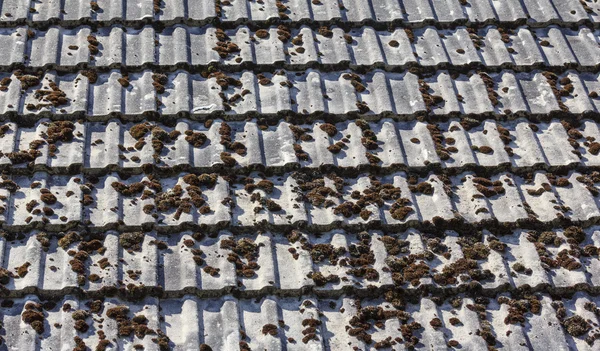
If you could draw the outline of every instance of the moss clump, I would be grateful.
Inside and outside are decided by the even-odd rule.
[[[336,142],[336,143],[329,146],[328,146],[327,150],[334,154],[337,154],[341,152],[345,145],[343,142]]]
[[[129,87],[130,83],[128,79],[128,76],[123,76],[117,80],[122,87],[125,88]]]
[[[272,83],[271,79],[270,79],[263,75],[265,74],[257,74],[257,78],[260,85],[266,86],[271,84]]]
[[[119,336],[130,336],[133,332],[137,338],[143,339],[145,335],[152,335],[157,332],[147,327],[148,319],[143,315],[134,316],[131,320],[128,316],[129,314],[129,308],[126,306],[117,306],[107,310],[107,317],[117,321],[118,333]]]
[[[362,137],[361,140],[362,145],[368,150],[374,150],[378,149],[379,146],[377,142],[377,139],[373,132],[369,130],[362,133],[367,136]]]
[[[368,113],[371,110],[365,101],[357,101],[355,105],[359,112],[359,113],[364,114]]]
[[[194,147],[201,147],[206,143],[207,139],[206,135],[200,132],[195,132],[191,130],[187,130],[185,133],[186,136],[185,139],[188,143]]]
[[[111,345],[110,341],[106,339],[103,339],[99,340],[98,344],[95,349],[95,351],[105,351],[107,347]]]
[[[144,213],[147,214],[152,214],[156,208],[155,205],[151,204],[146,204],[148,205],[144,205],[143,210]]]
[[[331,137],[335,136],[338,132],[337,128],[332,124],[328,123],[324,123],[319,126],[321,130],[322,130],[327,133],[328,136]]]
[[[267,30],[263,29],[260,29],[255,32],[255,36],[262,39],[267,38],[269,36],[269,32]]]
[[[368,160],[369,164],[373,166],[377,166],[380,162],[381,164],[381,159],[378,157],[372,154],[373,153],[366,152],[365,154],[365,158]]]
[[[73,312],[71,316],[72,316],[73,320],[84,320],[89,316],[89,312],[84,310],[77,310]]]
[[[331,38],[333,37],[333,33],[328,27],[324,26],[323,26],[318,29],[318,33],[323,36],[327,38]]]
[[[393,219],[401,221],[405,219],[410,213],[414,212],[414,209],[408,205],[410,204],[410,200],[404,198],[400,198],[395,201],[390,208],[390,213]]]
[[[564,234],[567,238],[572,240],[576,242],[577,243],[581,243],[585,240],[586,236],[585,232],[583,230],[581,227],[580,227],[573,226],[569,227],[564,230]]]
[[[350,80],[351,84],[355,89],[356,92],[360,93],[365,92],[366,88],[362,83],[361,77],[355,74],[345,74],[344,77],[345,78]]]
[[[522,264],[518,262],[515,262],[512,267],[516,272],[523,273],[525,271],[526,267]]]
[[[83,320],[76,320],[74,324],[74,329],[78,331],[78,332],[85,333],[89,329],[89,325]]]
[[[144,190],[145,186],[144,184],[140,182],[136,182],[129,185],[127,185],[121,182],[113,182],[111,185],[114,190],[125,196],[132,196],[140,193]]]
[[[492,154],[494,151],[491,147],[487,146],[480,146],[479,148],[478,146],[478,151],[484,154]]]
[[[441,327],[442,325],[442,323],[440,319],[438,318],[434,318],[430,321],[430,325],[435,329],[437,329]]]
[[[276,325],[272,324],[266,324],[262,327],[262,331],[263,335],[267,335],[268,334],[272,336],[276,336],[278,332],[278,328]]]
[[[68,232],[68,233],[63,236],[63,237],[59,239],[58,244],[61,248],[66,250],[72,243],[76,242],[81,241],[81,239],[80,235],[75,232]]]
[[[586,333],[592,328],[589,323],[582,317],[578,315],[575,315],[563,321],[563,325],[571,336],[580,336]]]
[[[220,155],[220,158],[223,163],[228,167],[232,167],[236,165],[237,163],[237,161],[232,157],[230,153],[226,152],[222,152]]]
[[[77,273],[82,274],[85,272],[85,261],[89,258],[89,254],[87,252],[83,251],[78,251],[80,252],[75,253],[73,259],[69,261],[72,270]]]
[[[218,175],[213,173],[214,174],[202,174],[198,176],[198,179],[200,183],[199,185],[204,185],[209,187],[213,187],[216,183],[218,179]]]
[[[110,266],[111,266],[110,261],[109,263],[108,258],[104,257],[105,258],[100,259],[97,263],[101,269],[105,269]]]
[[[38,334],[42,334],[44,331],[44,316],[41,304],[37,303],[30,302],[25,305],[25,310],[22,314],[22,321],[27,324],[31,326]]]
[[[419,193],[427,195],[431,195],[434,193],[434,189],[432,185],[428,182],[421,182],[414,186],[409,186],[409,187],[412,192]]]
[[[366,210],[367,209],[362,209],[364,210],[361,210],[360,214],[359,214],[361,218],[365,221],[367,221],[370,217],[372,215],[372,211]]]
[[[595,156],[599,154],[600,152],[600,143],[596,142],[593,142],[589,144],[588,150],[591,154]]]
[[[81,74],[87,78],[90,84],[94,84],[97,82],[98,76],[96,71],[94,70],[85,70],[81,71]]]
[[[8,77],[7,77],[0,79],[0,91],[7,91],[8,89],[8,87],[12,81],[12,79]]]
[[[88,48],[91,55],[95,55],[99,53],[99,51],[98,47],[99,43],[94,35],[88,35],[87,38],[88,44]]]
[[[557,178],[556,181],[555,185],[558,187],[566,187],[570,185],[571,184],[569,180],[566,178]]]
[[[70,121],[56,121],[50,123],[46,131],[46,135],[47,135],[45,139],[49,144],[53,144],[59,141],[65,142],[69,142],[73,140],[75,127],[74,123]]]
[[[300,140],[305,141],[312,141],[313,139],[311,135],[306,133],[310,132],[310,129],[297,126],[293,125],[289,125],[289,127],[293,134],[296,141]]]
[[[143,232],[130,232],[128,233],[124,233],[120,235],[119,240],[120,245],[124,248],[129,250],[140,251],[141,249],[141,245],[143,242],[145,236]]]
[[[31,263],[29,262],[25,262],[25,263],[17,268],[17,275],[21,278],[25,277],[28,273],[28,269],[31,265]]]
[[[14,75],[18,78],[21,83],[21,87],[24,91],[32,87],[39,85],[41,81],[40,81],[39,77],[31,75],[16,74],[18,73],[16,71]]]
[[[490,198],[497,195],[504,194],[505,190],[501,181],[492,181],[486,178],[482,177],[476,177],[472,179],[472,180],[476,189],[484,196],[487,198]]]
[[[308,244],[304,244],[303,248],[310,251],[311,258],[316,264],[325,260],[329,260],[329,263],[333,265],[337,265],[339,257],[340,257],[346,253],[346,249],[343,247],[337,247],[337,248],[330,244],[318,244],[312,245]]]
[[[274,184],[272,181],[268,180],[262,180],[257,183],[257,187],[263,190],[267,193],[269,194],[273,192],[274,188]]]
[[[349,218],[356,214],[359,214],[361,211],[361,207],[352,202],[348,201],[339,205],[334,208],[334,214],[337,215],[342,214],[345,218]]]
[[[458,325],[462,324],[461,320],[455,317],[451,317],[449,321],[451,325],[455,326]]]
[[[259,254],[259,245],[249,238],[240,238],[237,242],[229,238],[222,240],[220,245],[221,249],[227,249],[231,251],[228,255],[227,260],[235,265],[236,275],[242,277],[253,277],[256,270],[261,269],[257,262]]]
[[[211,48],[218,53],[221,58],[227,58],[231,54],[242,51],[237,44],[231,41],[229,37],[221,30],[217,35],[220,40],[216,44],[217,46]]]
[[[463,247],[463,253],[465,258],[469,259],[478,260],[482,260],[488,257],[490,250],[486,245],[480,242],[477,242],[472,245],[466,246]]]
[[[137,140],[144,137],[149,131],[150,133],[151,126],[147,123],[140,123],[142,124],[137,124],[131,127],[129,131],[130,135],[135,139]]]
[[[200,184],[200,181],[196,175],[194,174],[188,174],[184,176],[182,178],[184,182],[190,185],[197,186],[201,185]]]
[[[41,189],[41,193],[40,197],[41,201],[47,204],[51,205],[56,203],[57,201],[57,199],[55,195],[50,192],[50,190],[46,189]]]
[[[38,150],[29,149],[31,150],[22,150],[14,152],[6,153],[5,156],[10,160],[12,164],[19,164],[28,163],[34,161],[37,157],[41,156],[41,152]]]
[[[1,284],[5,285],[9,283],[10,279],[11,277],[12,279],[13,275],[11,272],[4,268],[0,268],[0,284]]]
[[[331,274],[326,276],[324,275],[320,272],[315,272],[311,274],[309,278],[313,280],[316,286],[324,286],[328,283],[339,283],[340,279],[338,275]]]
[[[210,266],[205,266],[207,267],[204,267],[203,271],[213,277],[218,275],[221,269]]]
[[[103,253],[105,249],[102,242],[101,241],[97,239],[93,239],[93,240],[83,242],[78,245],[78,249],[86,252],[89,253],[96,251],[99,253]]]
[[[161,94],[165,92],[165,87],[164,87],[168,82],[168,78],[165,74],[159,73],[155,73],[153,74],[152,75],[153,82],[152,84],[158,94]]]
[[[472,279],[477,280],[483,280],[491,275],[486,272],[478,272],[477,268],[478,268],[477,262],[472,259],[462,258],[448,265],[443,268],[442,273],[435,274],[433,277],[435,282],[441,285],[446,285],[455,284],[459,275],[468,273]]]
[[[556,232],[546,231],[540,234],[537,240],[539,242],[547,245],[551,244],[555,244],[556,246],[557,240],[558,238]],[[560,246],[560,241],[559,239],[557,247],[559,244]]]

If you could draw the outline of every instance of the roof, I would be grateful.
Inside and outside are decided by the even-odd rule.
[[[600,35],[597,2],[570,0],[316,0],[112,1],[108,2],[4,0],[0,5],[0,48],[0,93],[0,350],[186,350],[491,349],[598,349],[600,281]]]

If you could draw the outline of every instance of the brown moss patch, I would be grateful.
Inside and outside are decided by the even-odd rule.
[[[226,152],[222,152],[220,155],[220,158],[223,163],[228,167],[234,167],[237,163],[237,161],[232,157],[230,153]]]
[[[168,82],[168,76],[164,74],[160,73],[153,73],[152,76],[153,82],[152,84],[157,94],[163,94],[165,91],[165,86]]]
[[[16,268],[17,274],[20,278],[21,278],[25,277],[28,273],[28,269],[31,265],[31,263],[29,262],[25,262],[24,264]]]
[[[338,275],[333,274],[327,275],[325,275],[320,272],[313,272],[315,273],[310,273],[308,277],[313,280],[316,286],[324,286],[329,283],[339,283],[340,279]]]
[[[269,32],[267,30],[263,29],[260,29],[255,32],[255,36],[262,39],[267,38],[269,36]]]
[[[23,313],[21,315],[23,322],[31,326],[35,330],[37,334],[42,334],[44,331],[44,319],[45,321],[43,310],[41,304],[38,303],[28,302],[25,306]]]
[[[241,51],[238,45],[231,41],[231,38],[227,36],[225,32],[220,28],[216,28],[216,35],[218,40],[215,47],[211,48],[218,53],[221,58],[225,59],[230,55]]]
[[[34,97],[40,101],[46,102],[55,107],[59,107],[68,103],[68,100],[65,92],[60,89],[57,84],[52,81],[50,81],[49,85],[50,89],[39,89],[34,92]]]
[[[272,324],[266,324],[262,327],[262,331],[263,335],[267,335],[268,334],[272,336],[276,336],[278,333],[278,328],[276,325]]]
[[[323,36],[327,38],[331,38],[333,37],[333,33],[328,27],[324,26],[323,26],[318,29],[318,33]]]
[[[335,136],[338,132],[337,127],[336,129],[335,125],[328,123],[324,123],[319,126],[321,130],[322,130],[330,137],[331,137]]]
[[[48,144],[54,144],[60,141],[63,142],[69,142],[73,140],[75,127],[74,123],[70,121],[53,121],[48,124],[46,132],[42,136]]]
[[[588,332],[587,331],[591,329],[590,325],[585,319],[578,315],[575,315],[569,318],[568,318],[562,323],[564,327],[569,335],[577,337],[583,335]]]
[[[40,78],[37,76],[32,75],[24,74],[20,71],[15,71],[14,74],[20,82],[21,84],[21,89],[24,90],[28,90],[28,89],[39,85],[41,82]]]
[[[143,232],[130,232],[128,233],[124,233],[119,236],[119,242],[122,247],[129,250],[141,251],[142,244],[145,236]]]
[[[199,132],[195,132],[191,130],[187,130],[185,133],[186,136],[185,139],[188,143],[194,147],[201,147],[206,143],[207,139],[206,135],[203,133]]]
[[[227,260],[235,265],[236,274],[241,277],[250,277],[254,276],[256,270],[261,269],[257,262],[259,253],[259,247],[264,245],[258,245],[254,243],[254,241],[248,238],[243,238],[236,241],[229,238],[221,241],[220,248],[232,251],[228,255]]]
[[[59,239],[58,244],[58,246],[65,250],[73,243],[77,242],[81,240],[81,237],[75,232],[68,232],[68,233],[63,236],[63,237]]]

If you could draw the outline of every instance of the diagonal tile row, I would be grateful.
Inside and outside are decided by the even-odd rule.
[[[17,300],[5,300],[1,315],[3,335],[9,349],[34,350],[77,347],[129,349],[138,345],[147,350],[219,350],[223,349],[314,350],[336,350],[350,347],[365,350],[386,348],[481,349],[492,347],[514,350],[542,349],[563,350],[593,350],[598,332],[598,298],[579,293],[570,298],[553,298],[547,295],[531,295],[520,299],[502,295],[494,299],[459,296],[449,301],[436,302],[434,298],[423,298],[418,303],[404,302],[401,297],[391,302],[380,299],[355,299],[347,297],[336,299],[318,299],[308,296],[302,299],[269,297],[257,300],[240,300],[230,297],[219,299],[200,299],[190,296],[179,299],[160,299],[149,298],[136,302],[126,302],[111,298],[104,300],[79,300],[67,295],[56,302],[40,301],[33,296]]]
[[[416,65],[431,68],[453,66],[457,68],[480,66],[488,70],[497,70],[501,67],[522,70],[542,66],[561,68],[568,66],[593,71],[600,63],[599,32],[581,26],[577,31],[553,26],[537,29],[520,28],[507,30],[491,26],[477,30],[461,27],[451,30],[439,30],[429,27],[411,30],[377,31],[370,27],[363,27],[346,32],[338,27],[316,31],[306,26],[296,29],[282,29],[275,27],[253,31],[245,26],[223,31],[211,25],[203,27],[173,26],[156,33],[150,25],[137,30],[117,26],[101,28],[94,32],[87,26],[70,29],[52,27],[46,30],[32,30],[25,27],[0,29],[0,45],[16,48],[0,53],[1,68],[6,69],[17,66],[52,69],[73,70],[84,66],[110,68],[121,66],[131,69],[152,66],[169,69],[203,66],[218,63],[228,70],[238,70],[243,67],[303,69],[318,65],[325,69],[345,67],[356,68],[364,67],[397,70]],[[219,48],[219,42],[236,44],[235,49],[223,51]],[[93,45],[88,41],[90,34],[94,38]]]
[[[597,115],[600,107],[598,74],[569,71],[559,76],[549,72],[518,73],[511,71],[496,73],[471,72],[462,74],[439,71],[431,76],[423,79],[412,73],[390,73],[377,70],[363,75],[347,72],[323,73],[310,69],[305,72],[281,71],[274,73],[257,74],[247,71],[236,73],[215,72],[204,75],[180,71],[168,74],[146,71],[125,75],[115,70],[108,73],[97,73],[88,70],[60,76],[52,71],[40,77],[19,72],[0,74],[0,114],[6,117],[24,115],[30,116],[57,115],[89,116],[96,120],[106,120],[116,116],[139,119],[158,113],[165,117],[179,117],[191,115],[198,118],[223,114],[240,119],[257,114],[280,117],[290,112],[301,116],[324,115],[345,120],[351,115],[395,116],[404,119],[414,119],[416,115],[451,116],[459,114],[508,117],[526,115],[535,118],[548,118],[549,114],[587,114]],[[93,78],[94,83],[89,83],[88,76]]]
[[[237,295],[248,297],[280,295],[289,296],[302,294],[309,290],[320,296],[338,296],[351,290],[365,293],[373,289],[402,288],[406,294],[418,296],[422,290],[448,294],[477,290],[489,295],[504,291],[532,290],[559,293],[567,289],[598,293],[600,289],[600,228],[571,227],[546,231],[517,229],[496,237],[486,230],[477,234],[458,234],[451,230],[435,235],[411,229],[400,233],[385,233],[375,230],[352,233],[336,230],[321,233],[317,236],[294,229],[287,234],[264,232],[258,234],[236,235],[223,231],[206,236],[203,232],[184,232],[177,234],[159,235],[154,232],[115,232],[87,235],[76,232],[62,233],[58,236],[37,232],[6,234],[0,240],[0,280],[5,296],[17,297],[32,293],[47,297],[69,293],[97,297],[110,293],[128,296],[155,294],[171,297],[193,294],[203,297],[226,296],[235,290]]]
[[[519,224],[530,228],[542,225],[561,225],[565,220],[590,225],[596,223],[600,217],[598,194],[600,178],[597,173],[583,174],[575,172],[559,177],[550,173],[536,172],[523,178],[509,174],[500,174],[487,178],[470,173],[450,177],[432,174],[423,178],[402,172],[385,176],[362,176],[344,179],[334,175],[314,176],[298,173],[266,178],[255,175],[248,177],[220,176],[216,174],[184,175],[160,179],[138,175],[122,180],[115,174],[99,177],[62,176],[36,172],[33,176],[6,176],[0,184],[2,221],[6,230],[17,231],[35,227],[56,230],[82,225],[96,231],[119,227],[123,229],[155,228],[162,231],[202,226],[212,230],[229,226],[231,230],[248,231],[263,227],[285,230],[298,226],[319,231],[342,227],[356,230],[368,225],[392,229],[435,224],[436,228],[484,225],[488,228]]]
[[[45,171],[55,174],[79,172],[99,175],[114,171],[138,174],[153,168],[164,176],[185,171],[210,173],[222,171],[244,173],[254,170],[262,170],[280,174],[297,169],[333,168],[350,172],[359,172],[368,168],[379,169],[388,173],[399,170],[422,171],[442,168],[457,171],[469,169],[486,168],[493,173],[508,169],[520,173],[537,169],[547,170],[596,168],[600,166],[600,126],[594,121],[584,120],[578,125],[552,120],[547,123],[531,123],[524,119],[502,122],[490,120],[465,122],[455,119],[436,124],[421,122],[397,122],[386,118],[376,123],[362,120],[332,124],[318,121],[311,124],[296,125],[285,122],[269,125],[255,120],[243,122],[226,122],[219,120],[209,123],[181,120],[171,127],[148,122],[134,124],[111,120],[107,122],[86,122],[52,121],[43,119],[30,128],[11,123],[0,124],[0,168],[9,169],[15,174],[29,174],[36,171]],[[228,152],[232,159],[220,157],[223,152]]]
[[[187,0],[180,0],[167,2],[148,0],[137,1],[129,0],[114,0],[108,3],[98,2],[89,3],[74,0],[34,2],[27,0],[7,0],[2,3],[0,21],[7,25],[24,22],[39,24],[50,24],[59,22],[63,25],[76,25],[85,21],[93,21],[103,23],[146,23],[153,20],[168,24],[185,22],[192,24],[206,23],[218,18],[225,23],[258,22],[266,22],[276,20],[290,20],[296,22],[342,22],[356,24],[371,23],[375,22],[383,26],[391,23],[404,22],[417,25],[425,23],[438,22],[444,24],[471,22],[527,22],[533,25],[542,25],[550,23],[574,24],[585,21],[596,22],[600,8],[597,3],[587,0],[580,2],[576,0],[514,0],[498,1],[476,0],[437,0],[425,2],[417,0],[322,0],[318,1],[296,0],[284,0],[276,2],[250,1],[204,1],[200,3]]]

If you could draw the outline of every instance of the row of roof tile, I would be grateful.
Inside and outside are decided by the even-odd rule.
[[[213,73],[208,78],[184,71],[178,71],[167,75],[154,73],[148,70],[123,76],[119,71],[94,74],[95,84],[88,84],[89,71],[59,76],[54,72],[47,72],[42,78],[28,75],[0,74],[3,85],[0,90],[0,114],[6,117],[21,115],[31,116],[40,115],[55,116],[74,115],[106,120],[115,116],[140,119],[159,112],[163,116],[188,116],[203,117],[223,114],[237,116],[240,120],[250,115],[279,116],[290,112],[303,116],[324,115],[347,119],[349,114],[358,115],[393,116],[411,120],[430,111],[432,116],[471,115],[496,115],[500,118],[523,115],[547,118],[549,114],[597,114],[600,109],[600,82],[597,74],[569,71],[559,76],[546,72],[516,73],[512,71],[493,73],[473,72],[462,74],[441,71],[428,78],[421,79],[413,73],[393,73],[378,71],[362,75],[346,72],[323,73],[309,69],[305,72],[282,71],[275,73],[255,73],[247,71],[227,75],[221,72]]]
[[[454,171],[483,168],[492,173],[509,169],[520,174],[536,169],[544,170],[598,168],[600,164],[600,127],[595,121],[583,120],[577,127],[553,119],[548,123],[531,123],[524,119],[502,122],[489,120],[467,123],[454,119],[436,124],[421,122],[398,122],[387,119],[377,122],[366,122],[362,120],[332,124],[317,121],[310,125],[281,122],[271,126],[254,120],[244,122],[224,122],[220,120],[209,123],[180,120],[172,127],[154,123],[134,124],[111,120],[107,122],[54,122],[43,119],[30,128],[11,123],[1,125],[0,167],[12,169],[13,174],[26,174],[44,170],[56,174],[78,172],[100,175],[113,171],[137,174],[147,171],[150,164],[164,175],[176,174],[184,170],[207,173],[223,171],[242,173],[259,170],[280,174],[301,168],[308,169],[333,168],[349,173],[357,173],[370,168],[389,173],[400,170],[423,172],[442,168]],[[68,138],[55,142],[53,130],[72,130]],[[226,163],[220,155],[228,151],[236,163]],[[135,134],[142,127],[146,133]],[[171,137],[156,137],[164,133]]]
[[[0,29],[0,45],[16,48],[0,53],[1,68],[19,67],[55,69],[70,71],[86,66],[104,68],[125,67],[129,70],[156,65],[165,70],[199,67],[218,63],[226,70],[238,70],[242,68],[273,69],[277,68],[302,69],[318,65],[327,70],[333,67],[366,68],[381,68],[387,70],[398,70],[418,65],[427,68],[449,67],[456,68],[484,67],[488,71],[496,71],[502,68],[526,70],[542,66],[554,68],[575,67],[584,70],[592,70],[600,64],[599,32],[583,26],[577,30],[563,29],[554,26],[536,29],[522,27],[507,31],[491,26],[476,31],[461,27],[451,30],[438,30],[428,27],[412,30],[377,31],[370,27],[362,27],[346,33],[338,27],[329,32],[314,31],[307,26],[292,30],[281,40],[276,27],[256,32],[244,27],[225,31],[229,42],[236,44],[237,49],[228,54],[215,50],[224,33],[212,26],[192,27],[178,26],[166,28],[159,33],[149,26],[139,29],[124,29],[118,26],[101,28],[94,32],[87,26],[74,29],[52,27],[46,30],[31,30],[24,27]],[[90,51],[88,38],[91,34],[98,43]]]
[[[456,176],[430,175],[424,178],[400,172],[383,177],[367,176],[340,178],[336,176],[320,177],[296,173],[264,179],[254,175],[234,181],[229,177],[213,175],[190,175],[157,179],[152,179],[139,175],[123,180],[112,174],[86,182],[77,176],[64,176],[36,173],[32,176],[16,176],[2,181],[2,219],[5,229],[16,231],[39,226],[53,231],[82,224],[95,231],[119,227],[123,229],[155,228],[167,232],[179,228],[206,226],[209,230],[227,226],[236,231],[252,230],[259,226],[283,230],[300,226],[319,231],[342,227],[360,230],[368,224],[371,228],[379,226],[391,230],[434,223],[438,228],[483,225],[490,229],[497,223],[530,227],[564,223],[565,219],[589,225],[597,222],[600,217],[599,200],[595,196],[599,191],[598,174],[582,174],[575,171],[561,178],[549,173],[537,172],[524,178],[507,174],[501,174],[486,178],[469,173]]]
[[[386,347],[403,348],[408,347],[446,349],[451,346],[467,349],[485,349],[489,346],[505,347],[514,350],[543,349],[566,349],[591,350],[598,331],[597,298],[582,294],[577,294],[569,299],[554,299],[544,294],[523,299],[502,297],[495,300],[459,296],[452,301],[436,304],[435,299],[423,298],[417,303],[407,303],[401,311],[394,309],[389,302],[373,299],[356,300],[351,298],[317,299],[309,296],[303,299],[270,297],[258,300],[240,300],[230,297],[219,299],[201,299],[189,296],[179,299],[147,299],[132,303],[110,298],[105,301],[79,300],[68,295],[55,303],[42,303],[34,296],[12,301],[2,309],[3,335],[8,347],[23,350],[33,350],[75,347],[83,342],[87,347],[94,348],[104,339],[104,346],[127,349],[139,344],[147,350],[163,350],[170,346],[175,350],[210,350],[246,348],[276,350],[330,350],[346,348],[372,349]],[[40,339],[32,325],[42,332]],[[40,320],[43,324],[42,328],[34,322]]]
[[[451,296],[461,291],[477,291],[485,297],[507,291],[533,290],[560,293],[567,289],[598,293],[600,289],[600,274],[596,268],[600,263],[600,231],[598,227],[584,229],[573,226],[566,229],[543,231],[518,229],[497,237],[487,232],[473,236],[447,231],[437,235],[411,229],[405,232],[385,234],[377,230],[352,233],[336,230],[315,235],[296,230],[286,233],[261,232],[257,234],[237,235],[224,231],[207,236],[200,232],[160,235],[154,232],[109,232],[93,235],[81,235],[72,231],[59,237],[36,231],[19,234],[20,240],[6,235],[0,241],[0,274],[5,296],[20,297],[32,292],[47,297],[70,293],[93,297],[103,296],[110,291],[127,297],[138,289],[146,293],[174,297],[190,294],[205,297],[236,295],[250,297],[276,295],[290,296],[303,294],[310,290],[320,296],[339,296],[350,291],[375,294],[396,288],[411,296],[419,296],[422,291]]]
[[[382,25],[401,21],[413,24],[432,22],[446,23],[461,22],[479,22],[496,21],[505,22],[526,21],[531,24],[562,23],[579,23],[583,21],[597,21],[599,7],[595,2],[587,1],[581,3],[576,0],[525,0],[490,1],[484,0],[439,0],[424,2],[417,0],[384,0],[380,1],[358,0],[323,0],[319,1],[287,0],[279,2],[247,1],[234,0],[225,2],[205,1],[199,3],[195,1],[181,0],[169,2],[115,0],[109,3],[95,2],[94,7],[87,2],[72,0],[61,2],[51,2],[47,1],[32,3],[27,0],[7,0],[2,3],[0,20],[7,25],[24,21],[46,24],[58,21],[66,25],[89,21],[109,23],[159,20],[167,23],[188,22],[204,23],[218,17],[221,21],[234,23],[246,21],[259,22],[278,20],[329,22],[335,21],[361,24],[365,22],[375,22]]]

